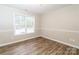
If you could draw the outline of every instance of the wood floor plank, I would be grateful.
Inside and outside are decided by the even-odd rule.
[[[28,40],[21,42],[9,45],[8,46],[0,47],[0,55],[79,55],[79,49],[68,46],[54,41],[41,37],[37,37],[39,38],[33,38],[35,39]]]

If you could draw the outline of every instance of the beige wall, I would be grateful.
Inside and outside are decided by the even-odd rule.
[[[79,7],[78,5],[74,5],[62,8],[59,9],[55,11],[51,11],[42,15],[35,15],[36,17],[36,21],[35,28],[36,26],[35,31],[35,33],[22,35],[15,36],[14,33],[13,17],[13,13],[17,13],[27,15],[27,14],[30,15],[34,15],[34,14],[29,13],[22,10],[21,10],[14,8],[8,7],[4,5],[0,5],[0,46],[3,45],[7,44],[8,43],[13,42],[24,39],[24,38],[28,38],[40,36],[43,36],[57,41],[65,43],[69,45],[71,45],[79,48],[79,31],[78,33],[79,29]]]
[[[1,45],[5,45],[5,44],[13,42],[24,39],[24,38],[28,39],[26,38],[37,37],[38,35],[38,30],[39,26],[38,28],[39,24],[39,20],[38,16],[35,15],[24,11],[19,9],[9,7],[4,5],[0,5],[0,47]],[[28,34],[23,35],[19,35],[15,36],[14,33],[14,26],[13,22],[14,24],[13,18],[14,20],[13,16],[14,18],[14,13],[16,13],[26,15],[32,15],[36,16],[36,20],[34,21],[36,21],[35,26],[35,33],[30,34],[26,35]]]
[[[41,26],[41,30],[42,36],[48,37],[53,39],[56,40],[63,42],[68,44],[73,45],[78,47],[79,45],[79,5],[72,5],[67,7],[61,8],[55,11],[51,11],[47,13],[42,15],[41,24],[42,22]]]

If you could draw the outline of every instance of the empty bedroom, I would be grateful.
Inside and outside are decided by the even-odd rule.
[[[0,55],[79,55],[79,5],[77,4],[0,4]]]

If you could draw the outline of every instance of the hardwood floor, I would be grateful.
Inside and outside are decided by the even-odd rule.
[[[78,49],[71,47],[65,45],[57,42],[53,41],[40,37],[39,38],[35,38],[30,40],[27,40],[23,42],[18,42],[20,43],[13,44],[3,47],[0,48],[0,55],[78,55],[79,53],[79,49]]]

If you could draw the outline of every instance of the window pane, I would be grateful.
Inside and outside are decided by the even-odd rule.
[[[23,16],[16,16],[16,22],[15,20],[16,25],[16,29],[20,29],[25,27],[25,21]]]
[[[25,17],[26,21],[27,31],[27,33],[31,33],[34,32],[34,26],[35,18],[30,16],[29,17]]]
[[[16,16],[15,19],[16,30],[15,34],[21,34],[25,32],[25,23],[24,16]]]

